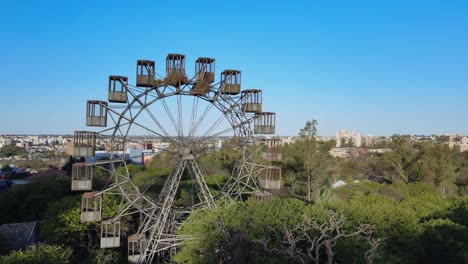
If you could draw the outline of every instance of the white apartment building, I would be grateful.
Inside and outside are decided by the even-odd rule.
[[[362,143],[362,138],[360,133],[357,133],[353,131],[348,131],[343,129],[337,132],[336,133],[336,147],[339,148],[342,146],[342,142],[343,140],[347,143],[351,143],[356,147],[361,147]]]

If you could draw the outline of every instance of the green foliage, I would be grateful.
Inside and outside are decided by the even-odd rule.
[[[229,174],[225,173],[224,174],[206,175],[208,176],[204,177],[206,183],[212,195],[215,196],[220,192],[221,186],[224,186],[227,181],[229,178]]]
[[[110,249],[95,249],[91,251],[89,263],[92,264],[112,264],[127,263],[127,262],[123,260],[122,255],[120,252]]]
[[[424,230],[420,238],[422,250],[419,255],[419,258],[422,263],[468,263],[468,227],[453,222],[447,219],[431,219],[423,224]]]
[[[451,150],[442,142],[413,142],[410,137],[394,135],[391,142],[384,143],[394,151],[382,154],[369,154],[343,159],[331,158],[328,153],[334,142],[320,142],[315,139],[317,122],[307,122],[301,133],[301,138],[293,144],[282,146],[283,160],[274,164],[282,167],[284,184],[301,200],[289,198],[262,202],[251,200],[227,206],[221,204],[213,211],[205,210],[195,211],[178,232],[196,238],[183,246],[173,260],[177,263],[292,263],[295,259],[277,251],[282,245],[281,238],[287,229],[298,232],[297,227],[308,217],[320,222],[330,217],[330,211],[346,217],[346,232],[364,223],[375,226],[375,236],[386,238],[374,263],[468,263],[467,245],[468,207],[467,189],[468,183],[468,154]],[[69,258],[56,263],[69,263],[72,249],[75,254],[74,261],[81,263],[125,263],[124,251],[95,249],[99,239],[100,223],[80,223],[80,195],[69,196],[70,178],[60,177],[35,183],[0,194],[0,201],[15,201],[15,203],[0,203],[0,223],[43,220],[40,226],[40,240],[50,244],[61,244],[69,247],[60,246]],[[173,167],[171,156],[164,152],[158,155],[145,167],[129,164],[118,168],[119,173],[126,174],[128,169],[134,183],[141,189],[151,186],[147,193],[151,198],[156,197]],[[220,151],[208,151],[199,156],[206,182],[213,194],[217,193],[230,174],[238,154],[232,144],[226,144]],[[339,263],[365,263],[364,254],[369,247],[368,241],[352,237],[339,240],[335,247],[335,261]],[[58,255],[55,246],[43,251],[40,246],[29,251],[19,251],[0,258],[0,263],[43,263],[41,258],[47,254]],[[183,176],[175,201],[175,205],[188,206],[194,202],[189,191],[192,185],[192,179]],[[121,200],[105,195],[103,202],[103,218],[115,216]],[[98,169],[94,171],[94,180],[101,185],[106,182],[107,172]],[[338,178],[345,180],[348,185],[332,190],[327,186]],[[134,226],[126,225],[129,219],[124,218],[122,228],[130,234],[135,232]],[[306,243],[302,240],[297,246],[304,253]],[[259,242],[267,239],[271,248],[266,248]],[[54,257],[49,257],[47,263],[55,263]]]
[[[308,138],[315,137],[317,133],[317,131],[318,121],[314,119],[310,121],[307,121],[304,127],[305,128],[300,129],[299,135],[303,138]]]
[[[205,210],[195,212],[183,226],[179,233],[193,235],[199,239],[190,243],[186,246],[175,256],[174,261],[178,263],[217,263],[221,262],[236,263],[285,263],[284,258],[265,253],[263,249],[253,241],[262,237],[272,235],[272,230],[280,230],[284,225],[291,226],[297,225],[302,217],[306,204],[296,199],[274,199],[273,201],[264,203],[253,200],[233,205],[229,207],[218,207],[214,212],[209,212]]]
[[[147,191],[155,196],[160,191],[163,185],[165,180],[170,172],[166,169],[147,167],[148,168],[138,170],[132,172],[132,179],[135,184],[140,188],[144,189],[150,187]]]
[[[4,256],[0,256],[0,263],[3,264],[19,264],[17,263],[26,264],[65,264],[70,263],[72,254],[72,250],[67,247],[55,245],[38,245],[40,246],[35,246],[25,251],[20,250],[11,252],[9,255]]]
[[[47,163],[41,159],[33,157],[32,159],[23,160],[15,161],[15,164],[22,168],[22,169],[27,168],[34,170],[48,169],[49,168]]]
[[[446,217],[452,221],[456,223],[464,226],[468,226],[468,196],[461,196],[463,197],[458,197],[451,200],[451,204],[449,210],[439,217]]]
[[[170,152],[166,152],[164,151],[160,153],[159,153],[153,157],[152,157],[150,161],[146,163],[146,168],[149,169],[157,169],[165,171],[168,174],[174,167],[174,163],[173,156]],[[174,151],[171,148],[170,151]]]
[[[456,195],[458,191],[456,185],[457,177],[460,170],[460,165],[461,154],[456,152],[458,150],[451,150],[445,143],[427,141],[418,143],[411,141],[411,138],[407,136],[400,136],[396,135],[392,137],[391,147],[393,151],[382,156],[382,160],[388,164],[388,169],[387,173],[391,176],[392,180],[401,180],[406,183],[422,181],[432,183],[438,190],[442,196],[452,196]]]
[[[343,159],[335,159],[332,169],[332,175],[343,180],[362,180],[366,179],[388,183],[395,183],[402,182],[406,184],[417,182],[425,182],[434,186],[439,194],[443,197],[454,197],[458,195],[463,195],[468,193],[468,152],[461,153],[456,149],[450,149],[446,143],[437,141],[424,141],[416,142],[409,136],[393,135],[387,146],[392,151],[381,154],[371,153],[367,154],[353,155],[349,158]],[[306,142],[297,141],[296,144],[301,144],[303,149],[307,146]],[[291,167],[296,169],[301,167],[299,163],[293,163]],[[286,159],[283,163],[287,170],[290,161]],[[285,151],[286,157],[291,156]],[[304,149],[301,153],[307,153]],[[383,190],[391,192],[392,190]]]
[[[40,239],[50,243],[60,243],[68,245],[74,248],[78,248],[81,245],[91,246],[99,240],[100,228],[100,222],[85,223],[81,223],[80,217],[81,213],[81,196],[69,196],[61,199],[50,204],[45,213],[43,222],[40,229]],[[109,217],[113,217],[117,214],[119,202],[115,197],[105,195],[103,198],[103,211],[102,215],[104,219]]]
[[[15,146],[7,145],[0,148],[0,157],[6,157],[17,156],[25,153],[25,150],[22,148]]]
[[[70,196],[61,199],[51,204],[48,208],[44,215],[44,221],[41,225],[40,232],[40,239],[50,243],[62,243],[71,246],[75,246],[81,243],[87,232],[99,228],[96,223],[80,223],[81,203],[81,196]]]
[[[206,172],[211,175],[218,174],[230,174],[234,168],[234,164],[239,154],[235,149],[235,145],[234,142],[226,142],[221,149],[214,151],[208,151],[202,154],[199,154],[198,159],[201,164]]]
[[[450,206],[450,201],[441,197],[433,185],[426,183],[415,183],[407,185],[406,188],[401,187],[406,194],[404,199],[401,202],[401,206],[410,209],[414,211],[418,219],[423,219],[435,214],[440,214],[440,213],[448,210]]]
[[[287,177],[285,182],[292,187],[296,194],[305,194],[305,200],[310,201],[318,201],[321,197],[326,186],[330,184],[331,176],[331,169],[333,165],[333,160],[328,153],[332,145],[317,141],[315,137],[317,129],[316,128],[317,122],[314,120],[306,123],[305,127],[300,132],[300,139],[291,145],[282,148],[283,158],[282,165],[284,173]]]
[[[441,197],[436,187],[429,183],[420,183],[384,185],[379,186],[374,184],[360,184],[369,187],[365,191],[354,189],[351,184],[334,190],[336,197],[341,198],[344,189],[348,195],[346,199],[325,201],[326,206],[342,211],[353,223],[360,223],[364,222],[373,224],[377,229],[378,236],[387,238],[383,251],[383,257],[389,263],[409,263],[420,262],[427,263],[427,251],[435,252],[427,242],[431,239],[437,239],[437,233],[428,230],[432,222],[448,221],[456,223],[462,230],[466,230],[466,218],[468,214],[467,199],[460,198],[449,200]],[[458,243],[463,244],[463,235],[452,238]],[[459,250],[455,257],[450,259],[463,258]],[[452,261],[447,263],[457,263],[457,261]],[[439,249],[444,250],[442,244]]]
[[[53,202],[65,196],[69,193],[70,185],[70,179],[66,177],[59,177],[30,183],[30,184],[18,187],[11,191],[0,194],[0,201],[15,201],[13,202],[4,202],[0,203],[0,224],[5,223],[9,223],[33,221],[41,220],[45,211],[45,206],[49,203]]]
[[[278,234],[282,234],[285,227],[294,228],[298,226],[304,216],[312,217],[318,221],[327,220],[327,214],[330,210],[341,213],[347,220],[346,229],[350,230],[363,223],[368,223],[375,227],[375,237],[386,238],[379,251],[374,263],[463,263],[467,261],[466,250],[468,198],[464,197],[453,199],[442,198],[437,188],[429,183],[419,183],[386,185],[369,182],[349,184],[336,190],[347,190],[349,197],[337,200],[336,195],[314,204],[308,204],[295,199],[276,199],[262,202],[250,200],[227,207],[219,207],[212,212],[205,210],[195,212],[183,226],[179,234],[190,235],[198,238],[184,246],[174,259],[178,263],[292,263],[292,259],[266,250],[257,242],[265,237],[274,248],[280,246]],[[363,239],[347,238],[339,241],[336,247],[335,260],[339,263],[366,263],[364,254],[369,248],[369,244]]]

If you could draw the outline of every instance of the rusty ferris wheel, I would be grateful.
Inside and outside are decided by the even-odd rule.
[[[257,135],[275,134],[275,112],[263,112],[262,90],[256,89],[241,90],[241,72],[237,70],[223,70],[219,82],[215,81],[215,60],[211,58],[198,58],[195,62],[195,74],[193,78],[186,77],[185,54],[169,54],[166,59],[166,73],[164,77],[157,73],[155,61],[137,60],[136,85],[130,85],[126,76],[109,76],[108,101],[88,100],[86,114],[86,126],[102,127],[101,131],[75,131],[73,155],[77,157],[94,157],[91,162],[73,164],[72,191],[87,191],[82,195],[81,222],[101,221],[101,248],[119,247],[121,238],[120,218],[131,215],[136,219],[137,231],[128,237],[128,258],[130,263],[151,263],[160,255],[190,239],[176,235],[175,231],[182,221],[187,218],[192,210],[216,207],[215,200],[237,201],[247,194],[254,194],[261,199],[270,194],[263,189],[270,189],[281,176],[281,169],[271,165],[271,161],[278,161],[282,157],[276,150],[279,142],[275,139],[259,140]],[[128,167],[133,157],[126,152],[126,148],[138,142],[134,135],[145,134],[167,144],[158,151],[171,157],[173,168],[156,194],[149,193],[154,182],[136,183]],[[216,195],[212,194],[205,180],[207,172],[200,158],[203,154],[212,150],[213,143],[221,137],[229,138],[236,153],[234,166],[229,178]],[[176,206],[175,201],[181,182],[185,177],[191,180],[195,195],[190,206]],[[102,219],[102,195],[118,195],[121,201],[117,215],[109,219]],[[92,180],[93,171],[97,166],[108,172],[110,179],[100,191],[93,191]],[[105,151],[98,156],[96,152],[97,142],[105,142]],[[257,161],[259,145],[263,145],[261,156],[266,163]],[[267,176],[259,180],[259,174]]]

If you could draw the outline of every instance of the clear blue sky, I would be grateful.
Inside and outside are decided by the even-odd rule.
[[[137,1],[5,1],[0,2],[0,59],[1,94],[0,133],[71,133],[84,128],[86,99],[106,99],[108,74],[128,75],[133,84],[136,59],[155,59],[161,70],[167,53],[185,53],[189,64],[199,56],[216,57],[218,72],[226,67],[243,70],[243,88],[260,88],[264,90],[264,109],[278,113],[278,135],[295,135],[308,119],[319,120],[319,134],[330,135],[343,128],[376,135],[407,134],[427,134],[453,132],[468,134],[468,1],[407,1],[332,1]]]

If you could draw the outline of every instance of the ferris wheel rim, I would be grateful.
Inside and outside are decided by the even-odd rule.
[[[247,132],[237,133],[236,139],[245,138],[245,141],[249,141],[253,136],[253,132],[250,124],[252,120],[247,117],[246,113],[242,112],[240,100],[234,101],[231,96],[223,94],[219,91],[215,93],[211,97],[193,94],[188,91],[173,92],[168,94],[156,94],[154,99],[142,105],[140,98],[149,94],[155,89],[145,89],[141,89],[140,93],[136,93],[130,92],[134,97],[131,101],[129,100],[120,115],[114,126],[106,130],[114,131],[110,137],[112,138],[111,145],[115,142],[114,138],[119,138],[124,147],[128,141],[130,128],[136,123],[135,121],[145,109],[161,100],[175,96],[188,96],[203,100],[210,105],[215,107],[229,123],[231,128],[235,132],[246,128]],[[131,184],[136,193],[137,197],[144,197],[145,200],[149,202],[150,200],[145,193],[148,187],[155,183],[152,183],[141,191],[139,186],[131,179],[124,153],[117,159],[121,161],[125,168],[125,175],[120,175],[124,178]],[[116,135],[121,126],[121,122],[126,118],[121,117],[132,110],[131,109],[136,103],[138,108],[142,108],[128,121],[128,128],[126,133],[120,137]],[[230,111],[237,110],[236,116],[239,124],[236,124],[228,113],[223,112],[219,103],[221,100],[228,103]],[[126,194],[126,190],[120,189],[123,187],[118,187],[128,202],[134,201],[135,199]],[[157,204],[150,202],[150,207],[156,207]],[[233,171],[229,173],[229,177],[233,177],[235,172]],[[112,171],[117,171],[113,163],[112,165]],[[144,210],[142,206],[139,210]],[[124,148],[121,152],[125,152]],[[244,158],[239,159],[244,161]],[[111,109],[112,105],[108,107]]]
[[[201,99],[217,108],[224,116],[227,119],[234,132],[238,128],[247,128],[247,132],[239,134],[243,137],[253,137],[254,134],[250,125],[253,119],[254,118],[248,118],[246,113],[241,110],[240,100],[236,102],[237,101],[230,100],[230,96],[223,95],[221,92],[217,92],[214,97],[201,96],[192,94],[189,92],[179,91],[181,92],[173,92],[168,94],[164,94],[164,96],[158,95],[152,100],[144,104],[136,107],[141,107],[141,110],[145,110],[150,106],[161,100],[175,96],[187,96]],[[136,96],[132,101],[127,103],[127,107],[123,110],[116,123],[113,127],[114,131],[111,137],[116,137],[116,133],[121,124],[120,123],[124,118],[121,116],[130,111],[134,104],[137,103],[139,98],[150,93],[153,89],[146,89]],[[237,120],[232,118],[221,110],[221,105],[217,104],[221,100],[225,102],[229,102],[229,113],[238,108],[236,114]],[[144,111],[139,111],[131,120],[130,126],[137,123],[133,121]],[[160,133],[155,133],[155,131],[148,131],[167,140],[171,137],[161,135]],[[128,138],[128,133],[122,136],[122,138]],[[112,110],[112,105],[108,107]],[[112,128],[106,130],[112,130]]]

